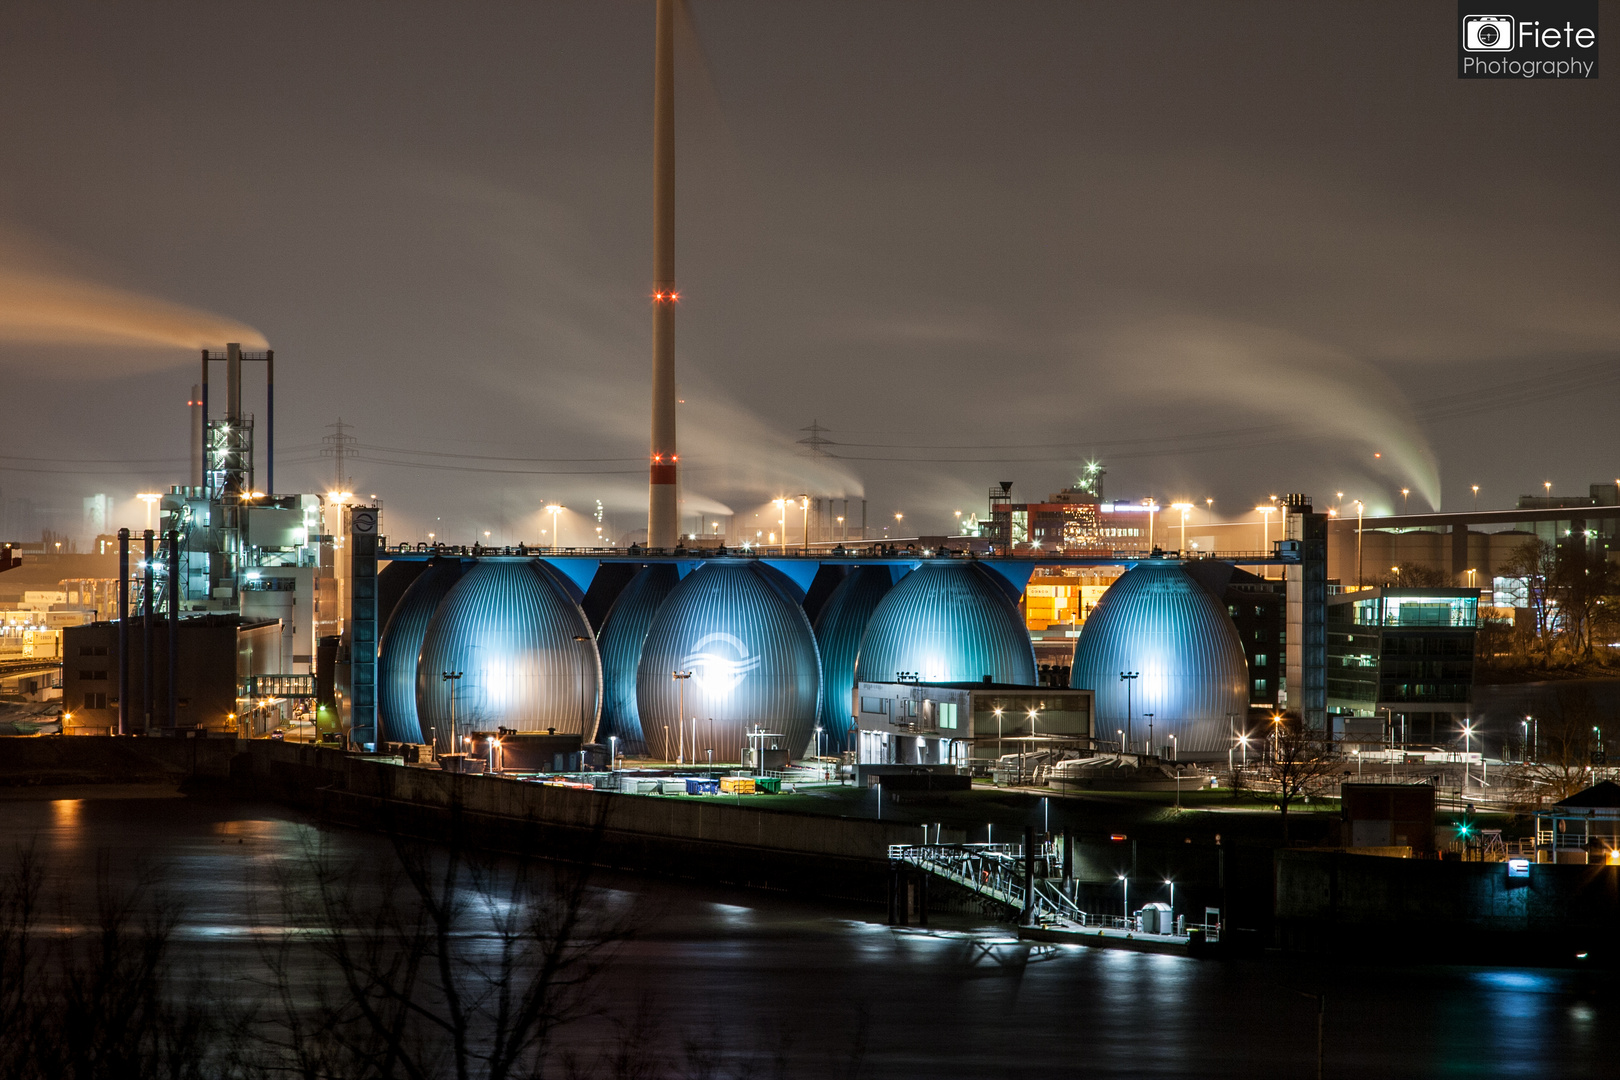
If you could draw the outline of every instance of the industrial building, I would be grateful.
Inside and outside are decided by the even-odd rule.
[[[1094,748],[1093,694],[1088,690],[999,685],[987,680],[976,683],[894,682],[861,682],[856,685],[855,740],[859,766],[963,766],[994,761],[1011,752],[1055,749],[1089,750]]]
[[[180,619],[171,648],[168,619],[157,620],[153,633],[144,633],[143,621],[132,619],[127,645],[127,686],[120,679],[120,622],[108,620],[68,628],[64,633],[63,690],[63,734],[155,734],[184,731],[231,735],[263,735],[278,725],[281,717],[268,706],[286,699],[288,688],[277,683],[282,627],[275,621],[215,613]]]
[[[1479,600],[1479,590],[1375,588],[1338,593],[1327,600],[1327,701],[1334,732],[1347,741],[1366,744],[1449,743],[1455,740],[1470,712]]]

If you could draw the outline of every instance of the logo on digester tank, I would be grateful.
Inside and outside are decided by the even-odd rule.
[[[692,678],[707,692],[717,695],[729,694],[746,679],[747,675],[759,667],[761,658],[751,654],[747,646],[736,636],[722,631],[706,635],[698,640],[681,662],[683,668],[692,672]],[[723,647],[716,651],[715,646]]]

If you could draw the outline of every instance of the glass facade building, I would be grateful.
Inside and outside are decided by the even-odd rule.
[[[1479,590],[1374,588],[1341,593],[1329,598],[1327,617],[1328,710],[1337,733],[1353,741],[1447,743],[1455,738],[1457,726],[1468,716],[1472,691]]]

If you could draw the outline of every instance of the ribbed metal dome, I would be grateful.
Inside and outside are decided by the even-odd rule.
[[[925,682],[979,682],[987,676],[996,683],[1035,686],[1037,679],[1033,645],[1016,606],[986,568],[971,562],[924,563],[900,580],[884,597],[873,614],[861,642],[855,675],[857,681],[893,682],[900,671],[912,673]]]
[[[641,756],[648,752],[637,708],[637,670],[643,644],[658,609],[678,584],[679,576],[674,564],[659,563],[646,565],[622,589],[606,615],[597,641],[603,667],[604,691],[602,715],[598,741],[606,742],[610,736],[618,736],[620,751]]]
[[[638,711],[650,750],[658,759],[673,760],[681,729],[676,671],[691,671],[692,677],[683,680],[688,754],[692,755],[691,718],[696,717],[696,759],[702,762],[704,749],[713,749],[715,761],[735,761],[754,725],[782,737],[778,744],[796,757],[802,754],[812,738],[820,698],[821,672],[812,627],[799,605],[786,597],[749,561],[709,561],[688,575],[672,592],[655,615],[642,648],[637,681]]]
[[[558,733],[580,734],[589,742],[596,732],[601,696],[601,669],[594,641],[582,610],[532,561],[483,561],[468,570],[441,602],[426,631],[418,665],[416,693],[420,726],[435,728],[442,748],[450,731],[451,687],[455,686],[455,733],[506,728],[531,731],[555,728]],[[443,680],[444,672],[462,672],[461,680]]]
[[[828,597],[815,619],[814,628],[821,659],[823,683],[820,721],[825,733],[824,750],[834,753],[847,749],[852,741],[850,733],[856,665],[862,637],[873,614],[894,583],[888,566],[860,566],[854,568]]]
[[[460,560],[435,558],[420,566],[422,570],[401,597],[380,638],[377,667],[379,720],[383,731],[383,741],[425,743],[425,735],[418,721],[416,695],[418,659],[428,626],[439,604],[462,576],[464,568]]]
[[[1182,755],[1224,753],[1230,744],[1230,723],[1242,724],[1248,709],[1248,668],[1241,641],[1222,604],[1172,561],[1151,560],[1136,564],[1107,589],[1083,626],[1075,652],[1070,685],[1093,690],[1099,738],[1116,738],[1114,731],[1124,729],[1130,708],[1130,740],[1140,748],[1148,738],[1146,714],[1153,713],[1153,743],[1162,748],[1172,733],[1177,736],[1177,752]],[[1122,672],[1138,672],[1128,697]]]

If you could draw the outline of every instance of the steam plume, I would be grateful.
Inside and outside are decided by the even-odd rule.
[[[268,343],[260,332],[235,320],[134,292],[84,281],[60,274],[0,265],[0,341],[35,344],[205,348],[237,341],[250,348],[265,348]]]

